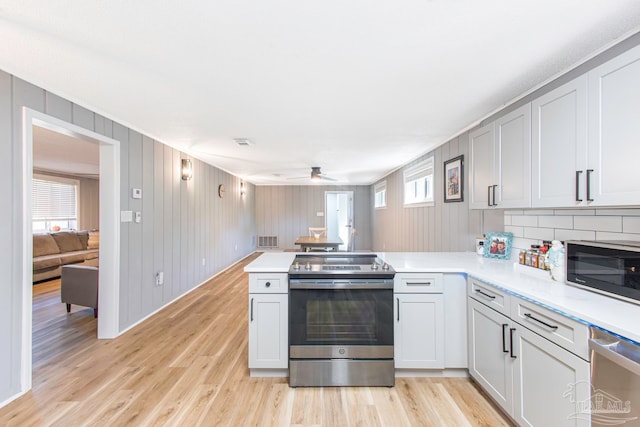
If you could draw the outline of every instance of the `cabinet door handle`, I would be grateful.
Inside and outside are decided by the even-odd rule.
[[[491,197],[491,186],[488,186],[487,189],[487,206],[492,206]]]
[[[592,169],[587,169],[586,174],[586,198],[588,202],[594,201],[591,197],[591,183],[590,185],[591,179],[591,173],[595,171]]]
[[[255,299],[251,298],[250,309],[250,322],[253,322],[253,310],[254,300]]]
[[[536,322],[545,326],[555,331],[556,330],[558,329],[558,326],[551,325],[543,321],[536,318],[532,315],[529,313],[525,313],[524,316],[525,317]]]
[[[510,328],[510,357],[514,359],[518,357],[514,355],[514,347],[513,343],[514,339],[514,333],[516,329],[517,328]]]
[[[576,171],[575,184],[575,201],[580,202],[584,201],[580,197],[580,175],[584,172],[582,171]]]
[[[479,289],[475,289],[475,292],[479,293],[479,294],[484,296],[492,300],[496,298],[496,296],[486,293]]]
[[[397,299],[397,319],[398,323],[400,319],[400,302],[398,297]]]
[[[493,185],[492,188],[493,199],[493,203],[492,206],[498,206],[498,204],[496,202],[496,189],[498,185]]]
[[[508,324],[502,324],[502,343],[503,351],[504,353],[508,353],[509,351],[506,347],[506,329],[508,326]]]

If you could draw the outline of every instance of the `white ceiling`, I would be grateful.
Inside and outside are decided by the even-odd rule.
[[[640,27],[640,0],[346,0],[190,0],[176,1],[0,0],[0,68],[257,184],[308,184],[286,178],[309,175],[311,166],[321,166],[324,173],[344,183],[368,184],[442,143],[510,101]],[[255,145],[241,149],[232,140],[241,137],[250,139]]]

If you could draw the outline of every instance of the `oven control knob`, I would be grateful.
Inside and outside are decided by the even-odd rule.
[[[296,261],[294,265],[293,264],[293,269],[297,271],[300,270],[300,266],[299,262]]]
[[[389,270],[390,268],[389,264],[385,262],[382,266],[382,269],[385,270]]]
[[[374,263],[371,264],[371,269],[373,270],[377,270],[379,266],[378,265],[378,264],[374,262]]]
[[[339,354],[343,356],[344,354],[345,356],[346,350],[344,348],[340,348],[338,351]]]
[[[311,270],[311,265],[308,261],[305,266],[305,270]]]

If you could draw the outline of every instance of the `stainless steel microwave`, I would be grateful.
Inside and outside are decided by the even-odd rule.
[[[624,241],[567,241],[566,246],[566,283],[635,303],[640,305],[640,242]]]

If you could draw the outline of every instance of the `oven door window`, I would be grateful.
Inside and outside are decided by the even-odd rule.
[[[290,345],[393,345],[393,303],[392,290],[290,290]]]

